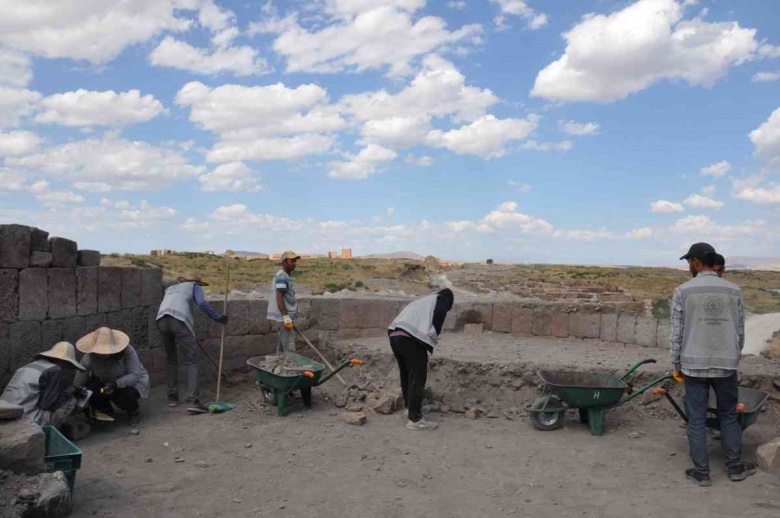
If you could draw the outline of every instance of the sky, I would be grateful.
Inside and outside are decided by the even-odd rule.
[[[692,242],[708,241],[727,256],[780,257],[780,10],[765,0],[467,0],[123,0],[0,0],[0,222],[34,225],[102,252],[148,253],[152,249],[321,253],[351,246],[355,255],[409,250],[452,260],[600,264],[674,265]]]

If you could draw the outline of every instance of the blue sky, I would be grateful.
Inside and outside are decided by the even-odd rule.
[[[350,245],[357,254],[410,250],[451,259],[618,264],[673,264],[690,242],[708,240],[726,255],[779,256],[780,165],[780,12],[764,1],[686,0],[593,1],[491,0],[331,0],[305,1],[136,0],[132,2],[64,1],[0,2],[0,122],[0,221],[36,225],[105,252],[146,252],[151,249],[277,251],[290,248],[317,253]]]

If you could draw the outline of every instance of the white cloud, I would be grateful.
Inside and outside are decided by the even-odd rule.
[[[217,143],[208,154],[206,159],[210,162],[251,161],[282,160],[291,160],[313,155],[319,155],[327,152],[334,146],[335,138],[329,135],[324,135],[309,133],[289,137],[267,138],[257,138],[249,140],[230,140]]]
[[[773,170],[780,170],[780,108],[777,108],[770,116],[767,120],[756,129],[750,132],[749,136],[755,148],[754,154],[763,159],[767,168]]]
[[[36,116],[35,120],[40,123],[55,124],[74,127],[83,126],[119,126],[149,121],[164,112],[164,108],[161,102],[156,99],[150,94],[142,96],[137,89],[119,93],[112,91],[88,91],[80,88],[79,90],[52,95],[43,99],[40,104],[44,111]]]
[[[393,146],[402,148],[411,147],[422,141],[427,134],[431,130],[431,126],[429,117],[423,115],[418,117],[392,117],[384,119],[370,120],[365,123],[361,132],[362,136],[367,139],[383,142]]]
[[[564,55],[539,72],[531,95],[554,101],[574,101],[611,102],[625,98],[644,89],[661,80],[682,80],[691,85],[709,87],[726,74],[728,69],[757,57],[758,44],[755,30],[740,27],[737,22],[708,23],[701,18],[683,19],[683,7],[675,0],[640,0],[610,15],[591,14],[586,16],[568,32],[563,35],[568,43]]]
[[[375,144],[369,144],[356,155],[350,156],[348,162],[332,162],[328,164],[329,171],[328,176],[335,179],[344,180],[360,180],[365,179],[369,176],[376,173],[381,166],[386,163],[393,160],[397,157],[397,152]]]
[[[585,229],[557,230],[553,234],[555,238],[579,241],[591,241],[612,240],[617,238],[618,236],[606,229],[602,228],[597,230]]]
[[[467,2],[464,0],[450,0],[447,4],[448,7],[455,10],[465,10],[467,7]]]
[[[0,86],[0,128],[16,125],[24,118],[33,113],[42,96],[39,93],[24,89],[11,88]]]
[[[150,63],[154,66],[169,67],[183,70],[197,74],[214,75],[225,72],[231,73],[239,77],[263,74],[270,71],[270,67],[265,59],[260,56],[258,51],[249,46],[241,46],[231,47],[226,45],[224,36],[232,36],[232,33],[221,33],[223,38],[216,41],[220,45],[214,49],[197,48],[183,41],[167,36],[154,50],[149,57]]]
[[[449,45],[467,40],[480,34],[482,28],[478,25],[468,25],[454,31],[448,31],[444,19],[433,16],[417,17],[416,13],[425,5],[425,0],[389,1],[336,1],[325,2],[326,25],[307,28],[300,25],[295,14],[283,20],[276,19],[252,24],[250,33],[274,33],[278,35],[273,44],[274,50],[287,59],[287,72],[324,72],[329,73],[353,70],[362,71],[387,69],[391,75],[407,75],[411,70],[411,62],[415,59]]]
[[[148,143],[121,139],[104,138],[78,141],[50,148],[38,153],[23,157],[6,159],[7,165],[59,179],[71,181],[76,189],[97,192],[106,192],[112,190],[147,190],[164,188],[176,182],[199,174],[203,168],[190,165],[185,157],[172,150],[154,146]]]
[[[242,162],[229,162],[218,166],[210,173],[199,176],[202,191],[254,192],[261,190],[260,179],[254,176],[251,169]]]
[[[15,156],[24,155],[30,153],[37,148],[41,140],[37,135],[27,131],[15,131],[6,133],[0,132],[0,157]]]
[[[26,55],[0,47],[0,85],[16,88],[21,88],[27,86],[33,77],[30,60]]]
[[[187,7],[182,0],[135,0],[128,2],[97,0],[62,1],[42,0],[26,0],[22,3],[11,0],[4,0],[0,5],[3,14],[0,18],[0,45],[45,57],[82,59],[97,64],[109,62],[128,46],[146,41],[165,31],[180,31],[189,27],[190,21],[176,16],[176,8]]]
[[[470,124],[448,131],[435,130],[429,133],[426,141],[432,146],[447,149],[461,155],[465,154],[479,156],[485,158],[496,158],[504,155],[506,151],[506,146],[509,142],[523,139],[530,135],[537,128],[538,118],[532,114],[525,119],[498,119],[492,115],[487,115]]]
[[[129,230],[151,228],[162,225],[166,225],[178,215],[175,209],[167,207],[154,207],[143,199],[137,206],[127,203],[123,204],[123,209],[117,211],[117,215],[109,214],[109,224],[114,228],[118,230]],[[116,222],[110,220],[116,218]]]
[[[576,136],[596,135],[599,133],[600,125],[592,122],[580,122],[569,120],[567,121],[559,121],[559,124],[562,130],[569,135]]]
[[[395,212],[395,209],[391,207],[390,207],[386,209],[386,217],[390,218],[394,216]]]
[[[429,156],[422,156],[418,157],[412,154],[406,155],[406,162],[412,164],[423,167],[429,167],[433,165],[435,161],[434,161],[433,157]]]
[[[706,196],[710,196],[714,195],[717,190],[717,186],[715,184],[711,184],[702,188],[702,193]]]
[[[758,72],[750,79],[754,82],[773,82],[780,81],[780,72]]]
[[[694,239],[700,241],[706,241],[715,238],[722,238],[722,239],[742,237],[754,235],[766,234],[768,222],[763,220],[748,221],[734,225],[722,224],[717,223],[707,216],[701,215],[691,215],[678,220],[668,230],[673,234],[690,236],[690,239]]]
[[[732,195],[736,198],[745,201],[758,204],[780,204],[780,183],[772,182],[762,183],[762,177],[753,177],[745,180],[733,182],[733,186]]]
[[[766,58],[770,59],[775,58],[780,58],[780,45],[762,44],[758,49],[758,56],[761,58]]]
[[[654,213],[666,213],[683,212],[684,208],[682,204],[668,201],[664,200],[659,200],[652,203],[651,206],[651,211]]]
[[[545,152],[558,151],[569,151],[573,148],[572,142],[567,140],[559,142],[542,142],[534,140],[529,140],[522,145],[523,149],[525,149]]]
[[[655,233],[653,229],[649,227],[642,227],[630,231],[626,234],[626,238],[632,240],[640,240],[647,239],[653,237]]]
[[[531,191],[531,187],[530,184],[524,182],[520,182],[512,180],[507,180],[507,186],[511,187],[521,192],[526,193]]]
[[[85,200],[83,196],[76,194],[69,190],[65,190],[63,191],[51,191],[38,194],[36,198],[41,204],[48,207],[59,206],[63,206],[67,204],[79,204],[84,202]]]
[[[725,205],[723,201],[715,200],[703,195],[694,193],[684,200],[683,204],[691,208],[700,209],[720,209]]]
[[[709,176],[717,178],[721,177],[730,171],[731,167],[730,163],[724,160],[720,162],[712,164],[701,169],[700,169],[699,173],[703,176]]]
[[[27,180],[25,176],[16,171],[13,171],[7,168],[0,166],[0,192],[22,192],[28,189]]]
[[[480,222],[478,229],[483,231],[511,230],[531,234],[548,234],[552,233],[554,229],[553,225],[542,219],[518,212],[517,210],[518,206],[516,202],[504,202],[497,209],[487,214]]]
[[[506,16],[517,16],[525,19],[527,28],[531,30],[537,30],[547,25],[548,19],[544,13],[538,13],[528,5],[528,2],[523,0],[490,0],[490,2],[499,6],[501,14],[497,16],[494,20],[495,25],[500,29],[506,29]]]

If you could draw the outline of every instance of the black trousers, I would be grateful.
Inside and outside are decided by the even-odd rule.
[[[402,392],[410,420],[417,423],[422,417],[422,404],[427,377],[428,352],[425,347],[412,338],[401,336],[390,337],[390,344],[399,367]]]
[[[108,395],[100,393],[100,388],[104,385],[101,381],[95,378],[91,378],[87,384],[86,388],[93,392],[90,399],[90,403],[94,410],[110,415],[114,414],[112,403],[129,415],[133,415],[139,411],[139,404],[140,394],[135,388],[131,387],[118,388],[112,394]]]

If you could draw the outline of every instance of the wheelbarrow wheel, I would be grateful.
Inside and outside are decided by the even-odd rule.
[[[550,431],[558,429],[563,426],[565,412],[562,407],[562,402],[556,396],[550,396],[546,406],[545,402],[547,398],[540,398],[535,401],[532,406],[530,412],[531,423],[537,430],[544,431]],[[559,407],[562,409],[557,412],[546,412],[540,411],[543,407],[552,405],[554,407]]]
[[[272,389],[264,386],[260,386],[261,393],[266,404],[273,406],[277,406],[278,403],[275,391]]]

